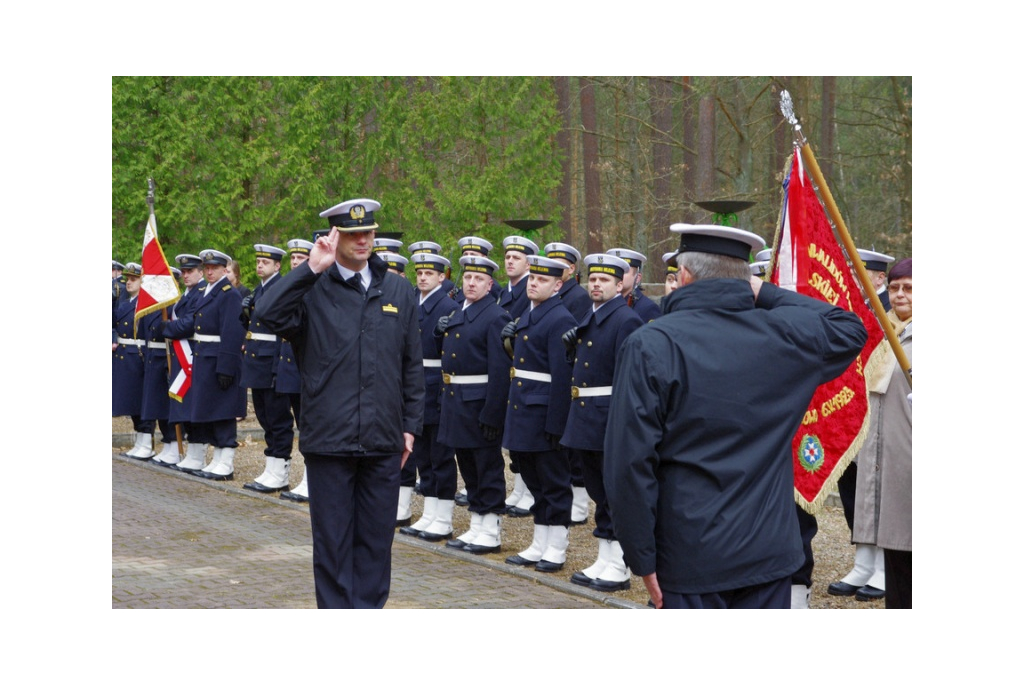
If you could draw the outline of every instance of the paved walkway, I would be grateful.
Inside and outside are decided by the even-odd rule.
[[[303,505],[246,494],[242,491],[115,455],[112,460],[112,608],[315,608],[312,572],[312,545],[308,512]],[[483,559],[471,559],[423,541],[397,535],[393,550],[392,589],[386,608],[642,608],[637,605],[533,573]]]

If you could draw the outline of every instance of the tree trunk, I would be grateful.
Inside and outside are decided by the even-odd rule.
[[[683,197],[687,202],[683,217],[685,223],[693,223],[697,218],[692,203],[698,199],[697,182],[697,153],[696,95],[693,93],[692,76],[684,76],[682,80],[683,98],[682,116],[683,138]]]
[[[576,246],[579,237],[573,209],[573,185],[572,181],[573,151],[571,134],[572,124],[572,115],[569,88],[569,77],[563,76],[554,78],[554,85],[557,101],[557,107],[562,119],[562,125],[556,135],[556,145],[562,156],[561,166],[562,170],[561,182],[557,192],[557,198],[561,211],[561,220],[559,224],[562,229],[567,243]]]
[[[654,77],[649,79],[651,95],[651,115],[654,131],[652,143],[653,175],[653,199],[654,207],[652,223],[656,238],[662,238],[669,235],[668,227],[672,222],[669,210],[673,204],[671,195],[672,165],[672,148],[670,144],[673,118],[672,113],[673,91],[671,82],[668,77]],[[664,283],[665,265],[660,258],[660,254],[652,254],[647,256],[651,265],[648,269],[648,280]]]
[[[822,76],[822,106],[820,140],[820,150],[815,154],[823,175],[827,182],[832,186],[834,181],[835,136],[836,76]]]
[[[585,196],[586,246],[586,254],[600,252],[603,248],[601,243],[602,229],[601,197],[596,114],[596,106],[593,82],[589,78],[579,77],[581,122],[583,130],[582,148]]]
[[[715,157],[716,144],[715,135],[716,105],[714,93],[707,93],[701,96],[698,105],[698,143],[697,176],[697,201],[705,201],[715,199],[716,194]]]

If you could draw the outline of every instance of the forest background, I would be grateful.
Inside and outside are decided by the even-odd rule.
[[[779,112],[779,93],[789,90],[800,122],[856,245],[902,257],[912,254],[912,77],[751,77],[156,77],[112,77],[112,251],[119,261],[138,261],[146,219],[147,177],[155,179],[158,231],[167,256],[215,247],[243,264],[243,278],[252,281],[253,243],[279,245],[328,225],[317,213],[348,198],[367,197],[381,201],[380,232],[400,232],[405,243],[432,239],[455,262],[458,237],[477,234],[498,246],[513,230],[502,223],[507,219],[548,219],[553,223],[527,235],[541,246],[555,240],[571,243],[585,254],[616,247],[634,248],[649,256],[644,281],[663,281],[662,254],[678,246],[667,226],[675,222],[710,223],[712,215],[695,203],[722,198],[756,203],[737,215],[737,225],[772,241],[778,219],[784,173],[793,149],[793,130]]]

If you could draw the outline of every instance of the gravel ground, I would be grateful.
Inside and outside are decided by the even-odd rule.
[[[812,587],[811,608],[874,609],[884,607],[884,601],[860,602],[851,597],[835,597],[827,594],[826,589],[829,583],[840,579],[852,568],[854,547],[849,543],[849,531],[840,506],[826,506],[817,518],[819,529],[812,543],[815,559],[814,581]],[[550,575],[568,582],[573,573],[591,565],[597,555],[597,539],[592,536],[593,506],[591,502],[590,524],[571,527],[567,561],[562,571]],[[264,466],[263,450],[265,446],[262,440],[242,439],[236,453],[234,480],[220,483],[240,489],[262,473]],[[532,519],[507,517],[502,519],[502,552],[482,556],[499,562],[528,547],[532,540]],[[614,593],[618,597],[646,605],[648,598],[641,579],[633,576],[630,590]],[[454,532],[457,536],[469,528],[469,511],[464,507],[456,507],[453,517]],[[292,488],[302,480],[303,458],[296,446],[289,475]],[[114,417],[112,434],[132,434],[132,426],[129,417]],[[250,405],[249,414],[238,424],[240,429],[259,429]],[[422,512],[423,498],[414,494],[412,505],[414,522]],[[513,475],[506,469],[507,492],[512,492]],[[277,498],[277,493],[265,497]]]

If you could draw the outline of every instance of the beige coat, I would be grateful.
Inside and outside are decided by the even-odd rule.
[[[870,371],[876,356],[869,362],[868,382],[871,419],[869,434],[858,455],[857,487],[854,520],[853,541],[899,551],[912,551],[912,411],[907,395],[912,391],[887,342],[883,340],[875,354],[881,355],[877,374]],[[912,366],[912,321],[900,322],[890,313],[902,346]]]

